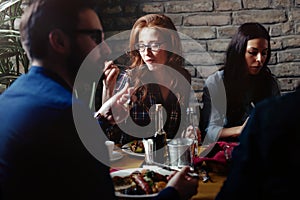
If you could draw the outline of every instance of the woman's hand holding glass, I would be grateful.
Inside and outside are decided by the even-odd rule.
[[[111,124],[119,123],[125,120],[129,115],[129,111],[125,104],[129,99],[132,94],[134,89],[131,86],[129,89],[129,83],[126,83],[124,88],[107,100],[101,107],[94,115],[95,118],[99,118],[99,116],[102,116]]]

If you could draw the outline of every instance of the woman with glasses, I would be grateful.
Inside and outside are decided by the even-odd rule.
[[[129,116],[133,122],[133,126],[129,125],[128,119],[122,127],[129,131],[121,131],[115,126],[113,130],[108,131],[115,142],[123,144],[137,138],[141,139],[146,137],[150,137],[155,134],[154,111],[155,104],[162,104],[166,112],[164,118],[165,122],[163,128],[166,133],[168,138],[173,138],[177,133],[180,123],[183,122],[182,113],[185,118],[185,113],[181,112],[187,107],[190,91],[191,75],[183,66],[184,59],[181,57],[182,49],[180,38],[174,25],[170,18],[164,15],[156,14],[148,14],[138,19],[133,26],[130,36],[129,47],[129,54],[131,62],[130,69],[131,78],[124,80],[129,81],[134,90],[131,97],[124,95],[122,102],[130,101],[129,110]],[[111,81],[106,81],[107,85],[114,85],[112,78]],[[112,94],[112,91],[104,91],[105,94]],[[121,83],[117,81],[116,89]],[[142,133],[131,133],[136,130]],[[135,129],[136,124],[140,129]],[[111,90],[111,86],[107,89]]]
[[[226,55],[225,63],[223,67],[215,73],[208,77],[205,84],[202,100],[204,105],[201,111],[201,120],[200,124],[202,136],[204,143],[210,143],[218,140],[233,141],[239,142],[238,138],[247,121],[249,114],[258,102],[269,97],[280,95],[280,89],[276,78],[267,66],[271,56],[271,51],[270,36],[265,28],[260,23],[246,23],[241,25],[229,44]]]

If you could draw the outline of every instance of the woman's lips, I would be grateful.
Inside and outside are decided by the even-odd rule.
[[[249,68],[249,72],[252,74],[257,74],[260,70],[262,67],[263,66],[252,66]]]
[[[147,63],[154,63],[154,60],[150,59],[145,61]]]

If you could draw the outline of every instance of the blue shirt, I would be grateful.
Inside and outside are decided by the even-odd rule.
[[[104,165],[96,159],[86,150],[79,137],[74,124],[72,113],[72,91],[63,80],[53,73],[41,67],[32,66],[27,74],[20,76],[0,97],[0,179],[2,199],[94,199],[98,199],[105,195],[109,199],[114,199],[114,188],[109,173],[109,166]]]

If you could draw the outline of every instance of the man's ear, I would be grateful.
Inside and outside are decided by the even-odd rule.
[[[70,50],[70,40],[69,36],[68,36],[62,31],[58,29],[54,29],[56,30],[52,30],[49,34],[49,42],[54,51],[56,51],[63,54],[66,53],[68,53]]]

